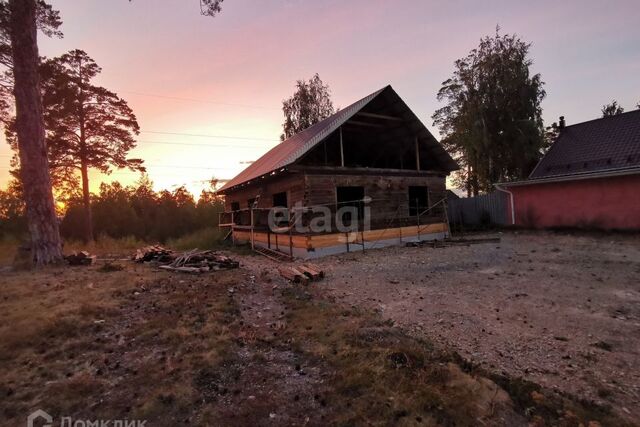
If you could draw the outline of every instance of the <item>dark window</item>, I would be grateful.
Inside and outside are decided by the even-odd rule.
[[[416,216],[421,213],[425,211],[429,207],[428,188],[425,186],[409,186],[409,216]]]
[[[277,193],[273,195],[273,207],[288,207],[287,193],[285,192],[280,192],[282,193]]]
[[[256,198],[252,198],[248,200],[247,203],[249,209],[253,208],[256,201]]]
[[[357,208],[357,216],[360,220],[364,218],[364,187],[358,186],[351,186],[347,187],[336,187],[337,204],[338,208],[349,206],[353,206]],[[343,222],[345,225],[349,225],[352,219],[350,213],[346,213],[343,218]]]
[[[234,211],[238,211],[240,210],[240,206],[239,202],[232,202],[231,205],[231,210]]]

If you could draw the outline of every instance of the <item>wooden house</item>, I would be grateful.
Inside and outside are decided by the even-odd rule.
[[[229,227],[235,241],[249,241],[255,247],[303,258],[311,258],[324,255],[420,240],[442,238],[448,233],[446,218],[446,176],[459,167],[424,125],[390,86],[386,86],[275,146],[219,190],[225,197],[225,212],[220,219],[221,226]],[[320,231],[308,228],[318,216],[317,210],[330,211],[334,217]],[[339,229],[336,215],[344,205],[353,208],[340,223],[359,223],[347,232]],[[268,219],[272,207],[286,207],[285,219],[280,218],[275,227]]]

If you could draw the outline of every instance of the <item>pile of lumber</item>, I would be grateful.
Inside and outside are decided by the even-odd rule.
[[[96,255],[90,255],[90,253],[86,251],[78,251],[80,252],[75,252],[69,255],[65,256],[65,260],[67,261],[69,265],[74,266],[86,266],[90,265],[94,263],[96,259]]]
[[[169,264],[160,265],[159,268],[172,271],[176,271],[190,273],[200,273],[204,272],[238,268],[240,263],[228,257],[211,250],[201,251],[194,249],[194,250],[186,252],[181,255],[174,257]]]
[[[434,239],[432,240],[425,240],[414,242],[407,242],[406,245],[408,247],[425,247],[442,248],[446,247],[446,242],[440,240]]]
[[[459,238],[451,238],[447,240],[447,245],[463,245],[467,246],[472,244],[495,243],[501,243],[501,236],[481,236],[479,237]]]
[[[318,265],[308,263],[293,266],[281,267],[278,269],[281,276],[294,283],[308,284],[311,281],[318,281],[325,277],[324,271]]]
[[[406,243],[406,247],[425,247],[442,248],[450,246],[468,246],[472,244],[495,243],[500,243],[501,239],[500,236],[491,236],[487,237],[458,238],[450,238],[443,240],[424,240],[416,242],[410,242]]]
[[[156,262],[163,263],[172,262],[175,257],[172,251],[163,247],[159,245],[151,245],[137,250],[135,254],[132,255],[132,260],[138,263],[155,261]]]
[[[228,269],[238,268],[240,263],[226,256],[210,250],[201,251],[197,249],[180,254],[174,252],[159,245],[152,245],[137,250],[135,254],[132,256],[132,260],[139,263],[146,262],[155,262],[159,264],[159,268],[166,270],[193,273],[198,273]]]

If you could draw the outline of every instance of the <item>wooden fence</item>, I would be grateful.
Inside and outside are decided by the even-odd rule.
[[[447,208],[449,220],[452,226],[460,225],[467,226],[480,226],[503,225],[509,224],[507,212],[507,208],[509,201],[509,196],[503,192],[497,191],[489,194],[474,197],[455,199],[449,199]]]

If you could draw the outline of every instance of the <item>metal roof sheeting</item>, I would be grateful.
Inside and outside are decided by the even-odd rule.
[[[242,184],[247,184],[253,180],[275,172],[295,162],[311,149],[327,137],[356,114],[377,97],[384,93],[391,95],[402,101],[389,85],[365,97],[321,121],[278,144],[236,176],[225,184],[219,191],[223,193],[228,190]],[[420,134],[426,133],[437,145],[437,155],[447,171],[458,169],[457,165],[413,113],[409,109],[412,121],[418,121],[420,128]]]
[[[534,180],[546,178],[588,174],[598,172],[633,169],[640,166],[640,109],[621,114],[597,119],[565,127],[548,152],[541,160],[529,176],[529,180]]]

